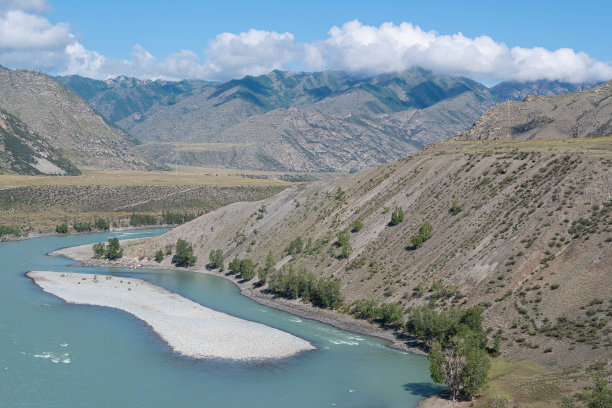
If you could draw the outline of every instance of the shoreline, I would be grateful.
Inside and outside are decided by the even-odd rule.
[[[57,236],[61,236],[80,235],[97,233],[114,232],[119,232],[133,230],[142,230],[162,228],[169,228],[171,229],[179,225],[170,224],[165,225],[159,225],[137,226],[118,227],[107,230],[100,230],[84,232],[73,232],[69,234],[62,234],[52,231],[45,232],[41,233],[33,233],[26,236],[22,235],[18,237],[11,235],[7,235],[0,237],[0,242],[14,242],[38,238]]]
[[[112,277],[107,275],[43,271],[30,271],[25,275],[44,291],[72,304],[91,305],[111,308],[121,310],[146,323],[155,334],[171,347],[172,351],[186,357],[201,359],[223,359],[241,361],[253,361],[272,360],[292,357],[315,348],[311,343],[288,332],[233,316],[201,305],[164,288],[140,279]]]
[[[410,353],[425,356],[427,352],[423,345],[414,338],[402,333],[382,328],[375,324],[329,309],[320,309],[299,300],[284,299],[277,296],[254,291],[252,284],[236,279],[234,275],[221,272],[215,270],[148,265],[143,265],[136,260],[120,260],[110,261],[93,259],[93,252],[91,243],[83,245],[61,248],[47,253],[52,256],[62,256],[77,262],[69,266],[101,267],[117,267],[137,269],[185,270],[223,278],[231,282],[240,289],[240,294],[262,305],[293,314],[299,317],[317,321],[350,332],[380,338],[390,342],[389,347]],[[129,240],[121,240],[125,243]]]

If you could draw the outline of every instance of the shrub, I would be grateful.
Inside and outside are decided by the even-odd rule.
[[[389,224],[390,226],[394,226],[400,223],[404,220],[404,213],[402,208],[398,206],[393,210],[390,223]]]
[[[193,249],[192,244],[180,238],[177,241],[175,248],[176,252],[173,261],[177,266],[182,266],[186,267],[191,266],[197,261],[197,257],[193,253]]]
[[[427,240],[433,235],[433,229],[431,225],[427,220],[421,226],[417,235],[412,236],[411,239],[412,249],[417,249]]]
[[[162,262],[163,258],[164,258],[164,254],[162,250],[161,249],[157,251],[155,255],[155,261],[158,263]]]
[[[95,227],[99,230],[109,230],[110,228],[110,222],[102,218],[98,218],[95,222]]]
[[[78,232],[88,232],[92,231],[92,226],[91,222],[74,222],[73,224],[73,228]]]
[[[60,234],[68,234],[68,225],[67,223],[63,223],[61,224],[56,226],[55,231]]]
[[[303,242],[302,238],[298,236],[298,237],[291,241],[287,250],[288,253],[292,255],[298,254],[302,252],[303,248]]]
[[[21,231],[17,229],[10,227],[2,225],[0,225],[0,236],[7,235],[13,235],[18,237],[21,236]]]
[[[352,226],[351,232],[358,232],[362,229],[363,225],[362,220],[361,222],[358,218],[357,220],[355,220]]]
[[[449,210],[449,211],[452,215],[456,215],[462,211],[462,207],[455,201],[453,201],[450,209]]]
[[[351,310],[351,314],[357,318],[365,320],[371,321],[378,318],[380,311],[378,305],[375,301],[371,300],[362,299],[354,302]]]

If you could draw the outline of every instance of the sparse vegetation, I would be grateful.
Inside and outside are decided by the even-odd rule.
[[[6,225],[0,225],[0,236],[9,235],[13,235],[17,237],[20,237],[21,235],[21,231],[15,228],[4,226]]]

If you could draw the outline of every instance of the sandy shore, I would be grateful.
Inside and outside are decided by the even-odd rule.
[[[309,342],[277,329],[212,310],[172,292],[147,282],[138,279],[113,277],[102,275],[31,271],[26,274],[45,291],[55,295],[70,303],[104,306],[123,310],[146,322],[177,353],[196,358],[217,358],[237,360],[253,360],[272,359],[288,357],[304,351],[316,349]]]

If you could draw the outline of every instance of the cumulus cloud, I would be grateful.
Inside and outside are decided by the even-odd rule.
[[[426,31],[409,23],[394,24],[385,23],[378,27],[365,25],[356,20],[347,23],[340,27],[333,27],[325,40],[305,45],[304,63],[312,69],[327,68],[374,74],[383,72],[398,71],[417,66],[440,73],[498,80],[530,80],[543,79],[579,82],[590,80],[603,80],[612,78],[612,63],[598,61],[581,52],[576,52],[570,49],[561,49],[553,51],[538,47],[530,49],[518,47],[509,48],[505,44],[496,42],[488,36],[469,38],[460,33],[452,35],[441,35],[434,31]]]
[[[276,69],[282,69],[295,60],[297,48],[294,42],[294,36],[289,33],[280,33],[269,31],[251,29],[238,35],[230,33],[223,33],[217,36],[209,45],[205,53],[207,58],[204,71],[217,78],[234,78],[246,75],[255,75],[264,74]]]
[[[74,74],[101,79],[122,75],[153,79],[178,79],[193,78],[223,80],[261,74],[295,65],[313,70],[334,69],[357,73],[372,74],[399,71],[418,66],[440,74],[459,75],[488,80],[529,80],[544,79],[577,82],[612,79],[612,63],[599,61],[584,53],[565,48],[553,51],[538,47],[534,48],[509,47],[486,36],[471,38],[462,34],[442,35],[434,31],[424,31],[419,27],[406,22],[400,24],[386,23],[376,26],[365,25],[356,20],[331,28],[324,40],[307,43],[296,43],[293,34],[253,29],[240,33],[221,33],[207,44],[202,57],[190,50],[183,50],[159,59],[139,45],[135,45],[129,59],[111,58],[84,47],[71,32],[68,23],[51,24],[44,15],[50,10],[46,0],[0,0],[0,64],[13,68],[24,68],[62,74]]]

